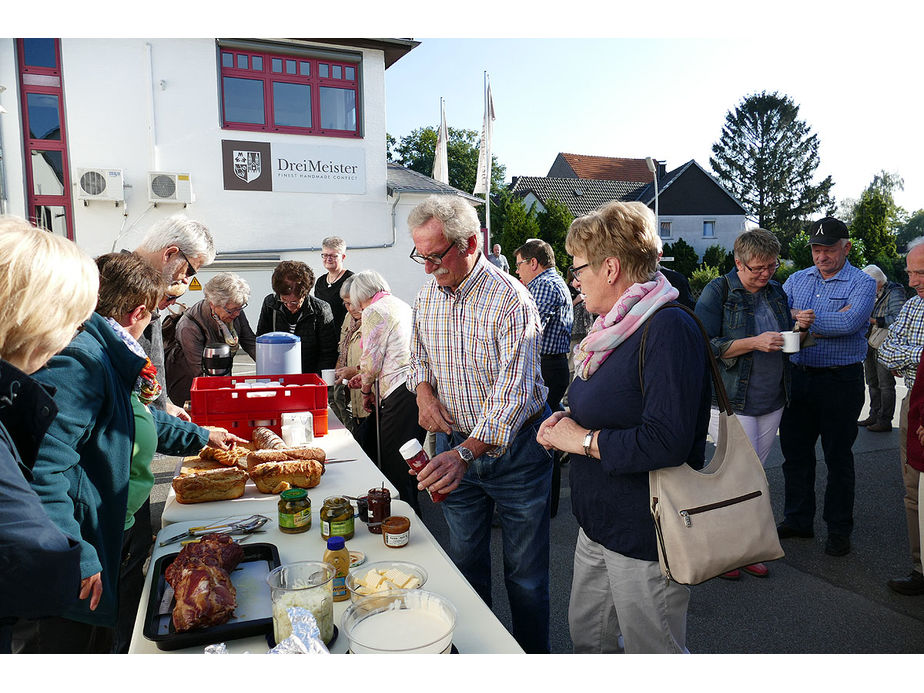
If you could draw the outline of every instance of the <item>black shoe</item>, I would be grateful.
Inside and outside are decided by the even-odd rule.
[[[858,426],[865,427],[873,424],[877,422],[877,418],[874,416],[870,416],[865,419],[858,421],[857,424]]]
[[[890,432],[892,428],[891,424],[887,422],[878,422],[867,426],[867,430],[871,432]]]
[[[791,526],[782,523],[777,526],[778,538],[783,539],[795,537],[798,538],[813,538],[815,533],[811,530],[805,531],[797,529]]]
[[[924,575],[920,572],[913,570],[907,578],[889,580],[887,584],[890,589],[897,593],[908,596],[915,596],[924,594]]]
[[[832,556],[843,556],[849,553],[851,548],[850,541],[847,536],[834,534],[830,534],[827,539],[825,545],[825,553]]]

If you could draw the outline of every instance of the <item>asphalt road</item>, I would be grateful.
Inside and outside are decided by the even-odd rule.
[[[715,579],[691,588],[687,645],[691,653],[924,653],[924,596],[908,597],[891,593],[885,580],[906,575],[911,569],[902,498],[903,492],[898,455],[898,411],[891,433],[873,433],[861,428],[854,449],[856,473],[855,527],[852,552],[843,557],[829,557],[824,552],[825,529],[820,517],[826,474],[819,444],[817,483],[819,515],[814,539],[784,539],[785,557],[770,564],[770,576],[761,580],[744,574],[738,582]],[[563,473],[559,513],[551,522],[551,637],[553,653],[571,653],[567,616],[577,524],[572,515],[566,465]],[[494,576],[493,609],[499,619],[510,628],[509,607],[503,585],[500,529],[492,530]],[[157,528],[176,458],[157,458],[154,467],[157,484],[152,495],[152,511]],[[766,465],[775,515],[781,517],[783,495],[782,460],[777,440]],[[447,532],[440,508],[421,495],[423,520],[444,548],[447,544]],[[905,391],[899,386],[899,403]]]

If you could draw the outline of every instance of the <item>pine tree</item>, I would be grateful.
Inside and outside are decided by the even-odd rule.
[[[798,118],[799,108],[789,96],[762,92],[745,97],[737,107],[727,113],[720,140],[713,145],[710,165],[715,174],[742,203],[760,227],[774,231],[780,239],[786,254],[789,240],[807,226],[812,217],[823,211],[833,210],[834,202],[831,196],[832,180],[830,175],[815,185],[812,181],[819,164],[819,140],[806,123]]]

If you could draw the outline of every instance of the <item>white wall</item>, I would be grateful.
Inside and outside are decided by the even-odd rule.
[[[5,199],[0,198],[0,212],[25,217],[25,172],[23,166],[23,141],[21,127],[21,109],[18,91],[18,75],[14,39],[0,39],[0,85],[7,87],[0,95],[0,102],[7,112],[0,115],[0,144],[3,159],[2,168]]]
[[[730,251],[733,246],[735,238],[746,229],[746,218],[742,215],[696,216],[672,215],[660,215],[660,222],[671,221],[671,238],[661,238],[665,244],[673,244],[680,238],[693,247],[700,259],[707,248],[717,244]],[[715,237],[703,237],[703,222],[708,220],[715,220]]]

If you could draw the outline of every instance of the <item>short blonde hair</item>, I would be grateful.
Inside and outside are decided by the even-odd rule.
[[[612,201],[589,213],[574,220],[569,229],[565,244],[566,250],[571,256],[580,255],[586,257],[589,264],[596,269],[609,257],[615,257],[619,260],[622,271],[632,283],[649,282],[656,272],[660,253],[660,240],[655,229],[655,219],[651,210],[644,203]]]
[[[755,228],[741,233],[736,239],[733,247],[734,257],[744,263],[762,259],[774,259],[778,257],[781,251],[781,245],[775,234],[765,229]]]
[[[3,215],[0,219],[0,358],[22,360],[34,354],[55,354],[68,344],[78,326],[90,317],[96,304],[99,281],[97,268],[93,261],[71,241],[34,227],[22,218]]]

